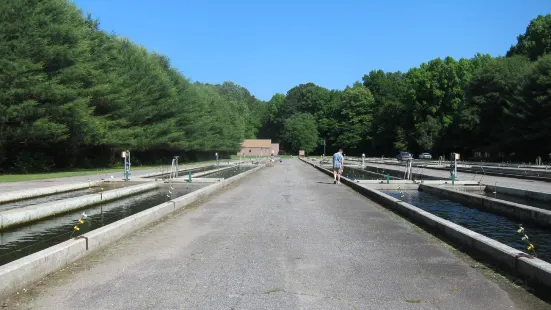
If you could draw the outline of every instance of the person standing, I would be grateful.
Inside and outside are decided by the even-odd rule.
[[[343,152],[342,147],[338,152],[333,155],[333,168],[334,180],[334,184],[341,184],[340,182],[340,178],[343,171],[344,165],[344,158],[342,154]]]

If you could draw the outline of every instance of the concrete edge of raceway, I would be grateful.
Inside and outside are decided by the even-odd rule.
[[[181,209],[190,204],[206,197],[255,172],[264,167],[264,164],[257,167],[216,183],[207,186],[193,192],[135,214],[72,239],[6,264],[0,267],[0,301],[48,275],[89,254],[97,251],[131,233],[152,223],[177,210]]]
[[[58,214],[62,214],[70,211],[77,210],[92,205],[140,193],[154,189],[160,186],[155,182],[147,182],[149,183],[136,185],[118,189],[114,189],[103,192],[85,195],[77,197],[44,203],[0,212],[0,230],[35,221]]]
[[[103,181],[92,181],[88,182],[81,182],[72,184],[51,186],[39,188],[7,192],[0,195],[0,204],[10,202],[54,194],[83,189],[99,185],[103,183]]]
[[[363,184],[358,183],[341,176],[341,182],[347,185],[359,193],[389,209],[418,224],[436,233],[444,236],[465,247],[469,251],[479,254],[483,254],[484,259],[504,269],[521,278],[531,285],[538,287],[542,287],[547,290],[551,289],[551,264],[538,258],[528,258],[526,253],[517,250],[504,244],[425,211],[417,207],[383,193]],[[332,172],[308,161],[301,159],[305,163],[311,165],[320,171],[330,176],[334,176]]]

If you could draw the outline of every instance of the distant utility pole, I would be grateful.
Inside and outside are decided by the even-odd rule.
[[[324,137],[324,142],[323,146],[324,144],[324,149],[323,156],[325,156],[326,150],[326,140]]]

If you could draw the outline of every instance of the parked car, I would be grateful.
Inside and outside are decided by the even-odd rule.
[[[419,155],[419,159],[432,159],[432,158],[431,154],[427,153],[422,153]]]
[[[408,160],[409,160],[413,159],[412,155],[408,152],[400,152],[396,157],[399,161]]]

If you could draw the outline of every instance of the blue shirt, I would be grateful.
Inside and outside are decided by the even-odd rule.
[[[342,163],[344,158],[343,159],[343,155],[338,152],[333,155],[333,167],[336,168],[340,168],[342,167]]]

